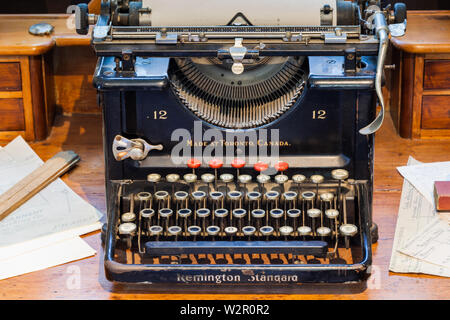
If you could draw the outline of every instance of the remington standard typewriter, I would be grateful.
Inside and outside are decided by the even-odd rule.
[[[383,123],[384,105],[381,88],[389,34],[400,37],[406,30],[406,10],[403,4],[382,8],[379,1],[302,0],[224,1],[111,0],[101,2],[101,14],[89,14],[86,4],[76,7],[76,26],[79,33],[86,34],[93,23],[92,44],[99,57],[94,77],[104,118],[104,143],[108,218],[104,228],[105,262],[106,277],[111,281],[147,283],[231,284],[330,282],[355,282],[365,280],[371,271],[371,244],[377,241],[377,226],[372,222],[373,134]],[[377,97],[382,109],[376,113]]]

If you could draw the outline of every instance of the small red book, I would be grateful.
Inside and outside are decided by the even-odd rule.
[[[435,196],[436,209],[439,211],[450,211],[450,181],[436,181],[434,185],[434,198]]]

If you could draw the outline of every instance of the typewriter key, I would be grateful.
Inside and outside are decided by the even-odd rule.
[[[211,192],[210,195],[211,199],[214,200],[218,201],[223,199],[224,198],[224,194],[222,192],[214,191],[216,192]]]
[[[294,230],[291,226],[283,226],[279,228],[279,231],[281,235],[286,237],[290,235],[291,235]]]
[[[168,228],[168,234],[171,236],[175,236],[175,241],[177,241],[177,238],[178,236],[182,231],[181,227],[177,226],[172,226]]]
[[[212,159],[208,162],[210,168],[214,169],[215,183],[217,182],[217,178],[218,176],[217,172],[223,165],[223,161],[218,159]],[[215,188],[217,188],[217,184],[215,184]]]
[[[134,235],[137,229],[137,228],[136,224],[128,222],[127,223],[123,223],[119,225],[118,230],[119,234],[124,235]]]
[[[287,201],[292,201],[296,200],[298,195],[297,194],[297,193],[292,191],[288,191],[288,192],[283,193],[283,198]]]
[[[242,197],[242,193],[239,191],[232,191],[228,193],[228,198],[231,200],[240,200]]]
[[[339,229],[342,235],[346,236],[350,236],[351,237],[357,234],[358,230],[358,229],[355,225],[351,224],[342,224]]]
[[[205,218],[209,216],[210,214],[210,210],[206,208],[202,208],[197,210],[197,216],[201,218]]]
[[[264,226],[259,229],[260,233],[264,236],[266,236],[267,241],[269,237],[269,236],[273,234],[274,230],[275,229],[271,226]]]
[[[331,234],[331,229],[327,227],[322,226],[322,227],[317,228],[316,232],[318,235],[323,237],[328,236]]]
[[[270,181],[270,176],[262,174],[261,174],[257,176],[257,180],[260,184],[264,184]]]
[[[324,177],[321,175],[312,175],[310,178],[311,182],[317,185],[318,184],[322,183],[324,181]]]
[[[183,177],[183,178],[188,184],[195,183],[197,180],[197,175],[196,175],[192,173],[188,174],[185,174]]]
[[[300,174],[297,174],[293,176],[292,179],[294,183],[299,184],[304,183],[302,182],[306,181],[306,177],[305,176]]]
[[[238,232],[238,229],[235,227],[231,226],[224,228],[225,233],[229,236],[231,241],[233,240],[233,236]]]
[[[206,193],[202,191],[196,191],[192,193],[192,198],[197,201],[201,201],[205,199],[206,197]]]
[[[174,195],[176,200],[178,200],[182,201],[187,199],[189,195],[187,192],[183,191],[176,191]]]
[[[278,200],[279,198],[279,193],[276,191],[268,191],[270,192],[266,192],[265,195],[266,199],[271,201]]]
[[[301,236],[306,236],[311,235],[312,229],[308,226],[301,226],[297,228],[298,234]]]
[[[284,213],[282,209],[274,209],[270,210],[270,216],[273,218],[278,219],[282,217]]]
[[[256,200],[260,200],[261,198],[261,193],[253,191],[248,193],[247,194],[248,199],[253,201]]]
[[[336,219],[339,215],[339,211],[335,209],[329,209],[325,211],[325,215],[330,219]]]
[[[155,211],[153,209],[147,208],[146,209],[142,209],[140,212],[141,217],[142,217],[146,219],[148,219],[152,217],[153,215],[154,217]]]
[[[289,216],[290,223],[289,223],[293,228],[295,230],[297,226],[297,218],[299,218],[301,214],[301,210],[299,209],[288,209],[286,213],[288,218]]]
[[[214,174],[206,173],[201,175],[201,180],[209,186],[210,183],[214,182],[215,178]]]
[[[276,183],[281,185],[287,182],[288,181],[288,177],[285,175],[276,175],[274,178],[274,179]]]
[[[163,228],[162,227],[158,225],[154,225],[149,228],[149,231],[151,236],[156,236],[157,238],[155,239],[158,239],[158,236],[163,232]]]
[[[306,191],[302,193],[302,198],[305,200],[309,201],[314,199],[316,194],[314,192],[310,191]]]
[[[162,218],[169,218],[173,213],[173,211],[171,209],[167,208],[163,208],[159,210],[159,213]]]
[[[266,213],[264,210],[260,209],[253,209],[251,213],[252,217],[259,219],[259,218],[263,218],[265,217]]]
[[[316,208],[312,208],[307,210],[307,215],[312,218],[315,218],[320,217],[321,213],[321,210]]]
[[[206,230],[207,230],[208,235],[213,236],[213,237],[219,234],[220,230],[221,229],[217,226],[208,226]]]
[[[176,174],[170,174],[166,176],[166,181],[170,183],[175,183],[179,181],[180,179],[180,175]]]
[[[234,178],[235,177],[231,174],[227,173],[223,174],[220,175],[220,180],[227,184],[228,183],[232,182]]]
[[[181,209],[180,209],[176,212],[178,212],[178,216],[182,218],[186,218],[190,216],[192,213],[191,209],[185,208]]]
[[[201,230],[202,229],[198,226],[189,226],[188,229],[189,234],[193,236],[194,236],[194,241],[196,240],[196,236],[200,234]]]
[[[266,163],[262,162],[258,162],[254,164],[254,170],[258,172],[262,172],[268,169],[269,165]]]
[[[332,178],[336,180],[344,180],[348,178],[349,176],[349,174],[347,170],[341,169],[336,169],[331,172],[331,174]]]
[[[161,175],[156,173],[152,173],[147,176],[147,180],[150,182],[155,183],[159,182],[161,179]]]
[[[137,195],[137,199],[141,201],[147,201],[151,199],[151,194],[148,192],[139,192]]]
[[[238,180],[240,183],[245,185],[246,184],[251,182],[252,180],[252,176],[244,174],[245,175],[240,175],[238,176]]]
[[[320,195],[320,199],[325,202],[330,202],[334,199],[334,195],[331,193],[327,193],[329,192],[325,193],[324,193]]]
[[[224,208],[219,208],[221,209],[216,209],[214,212],[215,217],[219,218],[223,218],[227,216],[228,216],[228,210]]]
[[[246,163],[244,159],[236,158],[231,162],[231,166],[236,169],[237,177],[239,177],[239,169],[243,168],[244,167]]]
[[[234,217],[238,218],[242,218],[246,216],[247,211],[245,209],[239,208],[238,209],[234,209],[232,213]]]
[[[132,212],[129,212],[122,214],[121,219],[121,221],[125,223],[126,222],[134,222],[136,219],[136,215]]]
[[[252,237],[255,233],[256,232],[256,228],[252,226],[244,226],[242,229],[243,234],[246,236],[248,236],[248,240],[251,240],[251,235]]]
[[[154,195],[156,200],[167,200],[169,196],[169,193],[166,191],[157,191]]]
[[[192,172],[195,176],[195,169],[199,168],[201,165],[201,161],[197,160],[199,159],[191,158],[193,159],[188,160],[187,164],[188,168],[191,168],[192,170]]]

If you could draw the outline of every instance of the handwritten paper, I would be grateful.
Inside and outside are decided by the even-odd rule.
[[[398,251],[407,246],[410,240],[422,231],[432,220],[436,218],[436,213],[433,206],[422,194],[418,192],[410,182],[405,179],[403,185],[393,246],[389,270],[394,272],[405,273],[421,273],[441,276],[450,277],[450,272],[447,268],[418,259]],[[420,162],[410,157],[407,166],[420,164]]]
[[[424,227],[420,233],[408,241],[408,243],[402,248],[399,251],[412,257],[432,263],[447,268],[450,272],[450,227],[447,222],[435,216],[428,225]]]
[[[102,214],[73,191],[62,180],[57,179],[0,222],[0,247],[71,229],[86,225],[91,225],[99,220]],[[43,162],[24,140],[19,136],[5,147],[0,149],[0,190],[0,194],[7,190],[43,163]]]

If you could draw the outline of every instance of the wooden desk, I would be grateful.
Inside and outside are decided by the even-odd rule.
[[[80,46],[88,47],[90,43],[90,37],[77,35],[73,26],[74,21],[66,14],[60,15],[0,15],[0,72],[3,76],[0,80],[0,139],[8,140],[20,134],[28,140],[42,140],[46,138],[51,128],[57,96],[54,91],[53,66],[53,58],[52,51],[54,47],[65,47],[69,46],[75,49]],[[31,25],[45,21],[55,27],[53,33],[47,36],[35,36],[28,33],[28,29]]]
[[[450,138],[450,11],[408,11],[406,36],[390,39],[394,46],[393,55],[393,62],[397,67],[393,76],[394,87],[391,93],[391,99],[390,108],[393,120],[401,136],[407,138]]]
[[[301,286],[287,289],[270,287],[262,287],[258,289],[233,287],[224,288],[208,286],[202,289],[192,289],[181,291],[171,286],[160,288],[114,285],[105,279],[102,260],[103,256],[99,232],[84,238],[98,253],[95,257],[89,258],[44,270],[0,281],[0,299],[177,299],[230,299],[234,300],[245,299],[250,300],[273,299],[448,299],[450,295],[450,279],[425,275],[403,274],[395,274],[388,271],[402,185],[403,180],[396,170],[397,166],[406,164],[410,154],[420,161],[428,162],[450,160],[450,143],[443,141],[411,141],[397,136],[392,121],[388,115],[381,131],[377,133],[375,153],[374,219],[379,225],[380,237],[378,243],[374,246],[373,258],[374,274],[368,283],[369,288],[339,285]],[[103,153],[102,148],[101,115],[76,115],[69,117],[57,118],[54,129],[46,142],[31,143],[32,148],[46,161],[58,151],[72,149],[81,156],[81,163],[63,179],[72,189],[103,212],[105,210]],[[79,276],[81,286],[73,288],[71,281],[73,275]]]

